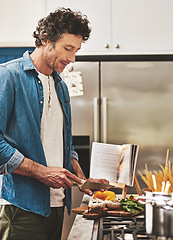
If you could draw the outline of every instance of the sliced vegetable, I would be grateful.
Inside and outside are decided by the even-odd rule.
[[[116,194],[112,191],[107,191],[109,190],[105,191],[101,192],[103,191],[99,191],[95,192],[94,196],[92,197],[95,199],[109,200],[112,201],[115,197],[116,199]]]
[[[120,204],[121,202],[121,207],[126,211],[130,212],[134,214],[138,211],[136,210],[140,211],[144,211],[144,205],[140,204],[138,201],[131,199],[127,198],[129,199],[121,199]]]

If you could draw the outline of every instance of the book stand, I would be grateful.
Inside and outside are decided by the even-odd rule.
[[[115,188],[119,188],[122,189],[122,198],[125,199],[126,198],[127,190],[129,186],[125,185],[127,184],[121,183],[113,183],[112,186],[113,184]]]
[[[126,197],[127,191],[129,186],[125,185],[127,184],[121,183],[114,183],[112,184],[116,187],[114,188],[118,188],[122,189],[122,198],[125,199]],[[134,175],[134,183],[136,190],[139,195],[142,195],[142,192],[137,179],[136,175]]]

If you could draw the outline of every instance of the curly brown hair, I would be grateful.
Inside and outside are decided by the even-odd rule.
[[[51,12],[48,16],[39,20],[38,25],[36,28],[36,31],[33,32],[33,37],[36,38],[35,43],[36,47],[38,47],[42,45],[43,34],[53,43],[54,43],[59,40],[62,36],[62,34],[66,33],[73,34],[77,36],[82,36],[82,39],[84,43],[90,36],[91,29],[89,26],[89,22],[86,16],[87,15],[82,15],[81,12],[75,12],[73,11],[69,8],[61,8],[54,11],[56,12]]]

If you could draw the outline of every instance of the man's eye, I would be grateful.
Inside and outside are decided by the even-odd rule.
[[[72,49],[66,48],[65,49],[66,51],[70,51]]]

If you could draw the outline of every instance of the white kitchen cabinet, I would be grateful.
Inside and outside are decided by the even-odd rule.
[[[90,38],[82,47],[82,48],[77,55],[90,54],[94,54],[98,55],[105,54],[173,54],[173,1],[171,0],[117,0],[89,0],[85,1],[79,0],[30,0],[23,5],[23,0],[7,0],[5,1],[1,1],[0,14],[0,31],[1,35],[0,42],[0,47],[34,46],[34,39],[32,36],[39,19],[59,7],[69,7],[73,10],[79,10],[88,16],[92,30]]]
[[[111,49],[110,47],[111,45],[111,13],[110,15],[111,9],[111,0],[86,0],[88,1],[80,0],[47,0],[46,4],[47,6],[47,14],[48,14],[56,9],[60,7],[64,7],[66,8],[68,7],[75,11],[80,11],[87,16],[90,22],[90,26],[92,30],[90,37],[88,41],[82,45],[82,49],[79,52],[79,54],[86,53],[90,53],[99,54],[101,53],[106,54],[110,53]]]
[[[112,0],[112,42],[113,46],[112,51],[115,53],[145,53],[162,53],[173,53],[173,1],[171,0],[129,0]]]
[[[36,0],[38,1],[32,0],[28,1],[18,0],[5,0],[0,2],[0,47],[20,47],[29,46],[33,47],[35,46],[34,41],[34,37],[33,39],[32,35],[36,28],[39,19],[43,17],[45,14],[45,0]]]
[[[92,30],[90,39],[84,44],[78,54],[152,54],[162,54],[173,53],[173,26],[172,28],[173,20],[173,0],[129,0],[89,0],[85,1],[77,0],[46,0],[47,10],[47,14],[59,7],[69,7],[73,10],[80,10],[82,13],[87,15],[90,21]]]

